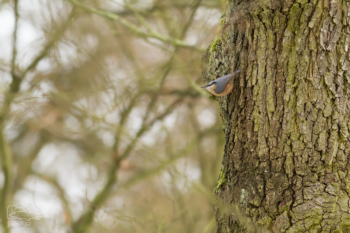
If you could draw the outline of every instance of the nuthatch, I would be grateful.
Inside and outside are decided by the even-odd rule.
[[[240,73],[240,70],[238,70],[233,73],[227,75],[214,80],[208,83],[204,86],[201,88],[204,88],[211,93],[216,96],[225,96],[231,93],[231,92],[233,88],[233,78],[236,74]]]

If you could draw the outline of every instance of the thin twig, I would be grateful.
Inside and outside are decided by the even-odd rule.
[[[13,43],[12,54],[11,71],[12,78],[16,77],[15,72],[15,64],[17,53],[17,40],[18,22],[19,18],[18,9],[18,0],[16,0],[14,1],[14,5],[15,23],[13,35]]]
[[[73,8],[67,20],[66,20],[52,37],[50,37],[48,41],[44,47],[41,51],[32,61],[24,71],[21,75],[22,80],[30,70],[36,68],[37,64],[45,57],[46,57],[48,53],[52,47],[60,38],[66,30],[70,24],[72,19],[73,19],[75,11],[74,8]]]
[[[149,33],[144,32],[143,30],[126,20],[122,18],[118,15],[107,11],[101,10],[91,7],[85,5],[75,0],[66,0],[68,1],[72,3],[72,4],[92,13],[112,20],[116,20],[118,21],[123,25],[134,33],[140,36],[141,37],[149,37],[157,39],[161,41],[173,44],[174,46],[178,46],[192,49],[202,51],[195,46],[191,45],[190,45],[181,40],[167,37],[159,33],[152,29]]]
[[[142,180],[146,179],[155,175],[162,171],[168,166],[184,156],[195,147],[197,139],[194,140],[190,142],[189,142],[187,146],[174,154],[170,155],[170,159],[167,160],[163,162],[158,166],[149,170],[139,172],[139,173],[132,177],[124,183],[119,186],[117,187],[120,188],[128,189],[129,188],[136,183],[137,183]]]
[[[106,200],[111,190],[117,179],[117,174],[116,174],[122,160],[128,157],[138,139],[151,128],[154,124],[156,122],[163,119],[166,116],[171,113],[175,106],[182,101],[184,97],[182,97],[177,100],[171,105],[161,114],[156,117],[148,124],[142,126],[139,130],[134,138],[129,144],[122,154],[119,156],[113,152],[113,157],[114,161],[108,173],[107,179],[106,183],[100,192],[96,196],[91,203],[88,210],[75,222],[72,225],[72,231],[76,233],[82,233],[86,231],[91,223],[93,219],[96,209],[100,207],[102,203]]]
[[[66,197],[66,193],[64,189],[59,183],[57,179],[57,178],[45,175],[46,174],[40,174],[36,172],[33,172],[34,175],[38,176],[38,178],[42,179],[47,182],[54,186],[58,192],[59,197],[62,202],[62,205],[66,215],[66,219],[69,225],[70,221],[71,223],[72,218],[72,214],[71,210],[69,206],[69,202]]]
[[[167,76],[171,70],[171,65],[175,59],[177,57],[173,56],[172,56],[168,63],[168,64],[165,69],[165,71],[162,78],[161,79],[157,94],[153,96],[153,97],[150,102],[149,106],[143,119],[143,121],[144,123],[147,119],[155,103],[159,96],[160,91],[164,83]],[[181,39],[185,37],[186,33],[194,18],[195,13],[197,10],[201,2],[201,0],[197,0],[194,5],[194,8],[192,12],[181,33],[180,37]],[[174,50],[174,53],[175,55],[179,48],[177,45]]]
[[[134,219],[135,218],[131,217],[132,223],[135,229],[136,233],[140,233],[139,232],[134,221]]]

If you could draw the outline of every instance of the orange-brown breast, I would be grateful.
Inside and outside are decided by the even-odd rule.
[[[207,90],[214,95],[216,95],[215,91],[216,85],[214,84],[210,86],[205,89]]]
[[[231,80],[226,86],[223,92],[219,93],[219,94],[215,92],[216,86],[215,84],[211,85],[207,90],[211,93],[216,96],[225,96],[229,94],[230,94],[233,88],[233,83]]]

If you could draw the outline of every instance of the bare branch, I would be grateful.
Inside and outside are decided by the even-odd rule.
[[[202,52],[202,50],[198,49],[196,46],[190,45],[181,40],[177,39],[173,39],[165,36],[159,33],[154,30],[149,31],[149,33],[147,33],[143,31],[138,27],[126,20],[122,18],[118,15],[107,11],[101,10],[91,7],[85,5],[75,0],[66,0],[72,3],[74,5],[82,8],[85,10],[100,16],[107,18],[111,20],[116,20],[118,21],[127,28],[134,33],[142,37],[148,37],[157,39],[161,41],[173,44],[174,46],[178,46],[188,48]]]
[[[58,192],[58,195],[60,199],[62,202],[63,210],[64,208],[66,222],[70,223],[72,219],[72,213],[69,204],[69,202],[66,197],[66,193],[64,189],[59,183],[57,179],[57,178],[34,172],[32,173],[35,175],[54,186]]]
[[[176,153],[169,156],[171,158],[164,162],[163,162],[158,166],[149,170],[144,171],[144,170],[140,172],[128,180],[119,187],[120,188],[129,188],[136,183],[147,178],[155,175],[164,170],[164,168],[186,155],[186,153],[192,150],[196,145],[196,139],[190,142],[189,142],[187,146]]]
[[[68,27],[72,20],[74,16],[74,8],[73,8],[68,18],[60,27],[48,41],[44,47],[41,51],[32,61],[24,71],[21,75],[20,78],[23,79],[29,71],[36,68],[37,64],[45,57],[46,57],[48,53],[52,47],[61,37]]]
[[[13,38],[13,47],[11,68],[12,80],[9,91],[5,95],[3,103],[0,112],[0,150],[2,163],[2,167],[4,174],[4,184],[1,193],[0,205],[1,207],[1,216],[4,223],[7,213],[7,206],[11,191],[12,178],[12,155],[7,142],[4,134],[5,122],[10,112],[10,108],[13,101],[20,88],[21,83],[29,71],[36,67],[36,66],[47,54],[49,50],[53,45],[61,36],[68,26],[72,15],[72,13],[70,17],[58,31],[48,42],[40,53],[30,64],[25,70],[22,74],[18,75],[15,70],[15,61],[17,52],[16,48],[18,21],[19,14],[18,13],[18,0],[16,0],[14,9],[16,18],[15,23],[15,28]],[[9,231],[7,224],[2,224],[5,233]]]
[[[5,123],[6,117],[9,111],[11,102],[13,98],[13,94],[19,91],[20,80],[15,73],[15,63],[17,51],[16,48],[17,38],[18,20],[19,16],[18,11],[18,0],[14,0],[14,4],[15,26],[13,34],[13,40],[12,59],[11,66],[12,82],[10,86],[10,90],[8,92],[5,96],[3,104],[1,109],[0,116],[0,149],[2,165],[2,168],[4,176],[4,183],[1,192],[0,204],[1,212],[1,216],[3,229],[5,233],[9,232],[9,229],[5,219],[7,219],[7,206],[9,202],[8,200],[10,197],[11,187],[13,176],[12,156],[4,134]]]
[[[107,198],[113,186],[116,182],[117,178],[117,172],[119,168],[121,161],[127,157],[128,157],[138,139],[145,133],[153,126],[155,122],[162,119],[166,116],[171,113],[174,107],[183,100],[183,96],[177,100],[171,105],[161,114],[154,118],[150,123],[146,125],[144,124],[139,130],[134,138],[129,144],[122,154],[119,156],[117,152],[113,152],[113,157],[114,161],[109,171],[107,181],[103,188],[94,199],[91,203],[88,210],[75,222],[73,223],[72,227],[72,231],[76,233],[82,233],[86,231],[90,225],[92,221],[95,212]]]

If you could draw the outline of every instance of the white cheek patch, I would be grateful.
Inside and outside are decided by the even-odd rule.
[[[209,90],[207,91],[213,90],[214,86],[215,85],[211,85],[205,88],[205,89]]]
[[[213,85],[210,86],[206,88],[209,92],[213,90]]]

